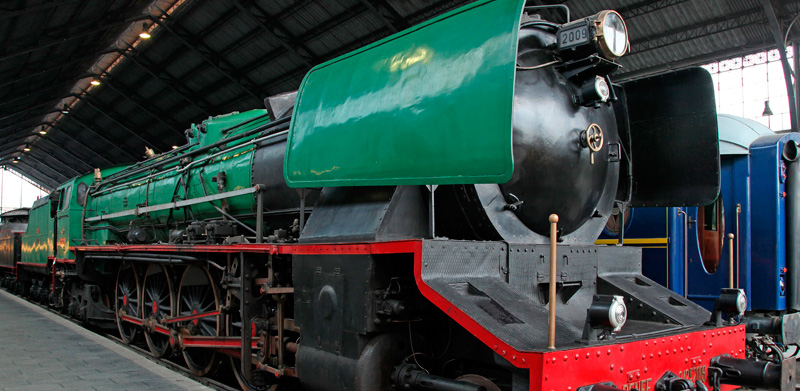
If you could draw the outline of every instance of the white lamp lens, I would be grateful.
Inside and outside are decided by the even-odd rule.
[[[605,41],[607,46],[614,56],[619,57],[626,53],[627,45],[627,34],[625,25],[621,17],[616,12],[610,12],[606,17],[603,24],[603,38]]]
[[[615,331],[619,331],[625,323],[627,319],[627,309],[624,303],[624,299],[620,296],[615,296],[609,309],[609,320],[611,324]]]
[[[595,89],[598,95],[604,103],[609,99],[610,95],[609,86],[604,78],[598,76],[595,80]]]
[[[747,299],[745,294],[741,293],[740,292],[737,298],[737,310],[738,310],[740,314],[742,314],[746,311],[747,303]]]

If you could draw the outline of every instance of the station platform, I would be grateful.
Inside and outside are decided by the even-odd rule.
[[[208,390],[212,389],[169,369],[108,339],[96,334],[7,292],[0,289],[0,391],[34,390],[38,391],[63,390]]]

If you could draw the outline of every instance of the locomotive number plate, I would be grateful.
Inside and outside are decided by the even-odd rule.
[[[585,26],[579,26],[581,27],[560,31],[558,33],[558,44],[559,48],[566,48],[579,45],[590,41],[589,27]]]

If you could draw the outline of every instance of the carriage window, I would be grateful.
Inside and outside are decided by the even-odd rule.
[[[81,182],[77,185],[76,190],[76,199],[77,203],[81,206],[85,205],[88,187],[86,183]]]
[[[724,244],[725,231],[724,220],[724,205],[721,195],[712,204],[702,207],[698,207],[697,220],[697,236],[699,248],[704,267],[708,273],[714,273],[717,269],[719,265]]]

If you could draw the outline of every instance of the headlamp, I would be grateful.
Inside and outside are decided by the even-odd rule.
[[[626,26],[621,16],[615,11],[608,10],[598,13],[598,19],[595,23],[600,27],[597,35],[598,43],[605,58],[610,59],[614,59],[620,57],[626,53],[628,48],[628,36]]]
[[[620,14],[612,10],[604,10],[594,15],[565,24],[560,27],[557,34],[558,40],[558,49],[562,57],[566,59],[574,59],[587,57],[593,54],[597,54],[608,60],[615,60],[626,53],[629,45],[627,28],[623,19]]]

